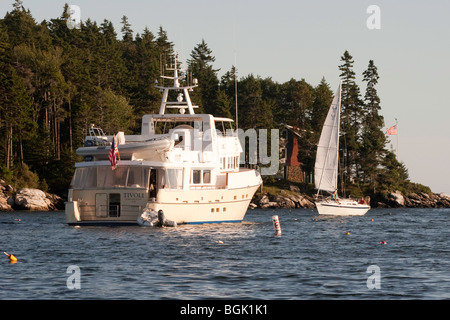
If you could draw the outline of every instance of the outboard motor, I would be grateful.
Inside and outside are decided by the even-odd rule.
[[[165,225],[165,216],[163,210],[159,210],[158,213],[158,226],[161,227]]]

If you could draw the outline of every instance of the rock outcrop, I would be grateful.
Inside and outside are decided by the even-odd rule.
[[[410,193],[406,195],[397,190],[396,191],[390,192],[382,193],[375,195],[371,203],[371,207],[382,207],[399,208],[403,207],[412,208],[443,208],[450,207],[450,196],[444,193],[438,194],[432,193],[430,194],[422,192],[418,193]]]
[[[312,198],[306,195],[298,193],[283,190],[277,195],[273,195],[265,193],[263,194],[257,194],[253,199],[251,205],[252,208],[314,208],[315,206]]]
[[[42,191],[38,189],[26,188],[21,189],[16,192],[12,186],[8,185],[2,180],[0,178],[0,211],[24,210],[37,211],[45,211],[63,209],[64,200],[59,196]]]
[[[38,189],[24,188],[18,191],[15,196],[15,208],[20,210],[43,211],[52,210],[56,210],[56,206],[50,199],[45,192]]]
[[[13,188],[9,185],[7,185],[4,181],[0,179],[0,211],[12,211],[13,209],[11,205],[12,203],[13,205],[14,201],[11,197],[13,193]]]

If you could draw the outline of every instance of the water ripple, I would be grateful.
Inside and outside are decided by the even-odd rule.
[[[239,224],[180,226],[176,228],[110,227],[72,227],[65,225],[63,213],[43,213],[16,212],[0,214],[0,245],[2,250],[14,253],[19,259],[18,263],[10,264],[6,259],[0,260],[1,283],[0,296],[4,299],[289,299],[450,299],[450,233],[447,227],[450,219],[449,209],[372,209],[365,217],[319,217],[313,210],[253,210],[248,212],[245,223]],[[68,290],[66,283],[69,276],[66,272],[69,265],[78,265],[81,271],[81,290]],[[366,284],[371,273],[366,270],[371,264],[380,268],[380,289],[369,289]],[[279,214],[282,232],[282,237],[274,237],[271,218],[272,214]]]

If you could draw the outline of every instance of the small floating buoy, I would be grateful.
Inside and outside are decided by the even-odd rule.
[[[281,229],[279,220],[278,215],[273,215],[275,216],[272,216],[273,225],[275,230],[275,235],[277,236],[281,236],[282,232],[281,234]]]
[[[380,244],[387,244],[387,242],[385,241],[380,241]]]
[[[7,254],[9,253],[4,252],[5,255],[9,257],[10,262],[17,262],[17,258],[12,254]]]
[[[223,241],[220,240],[216,242],[219,244],[223,244]]]
[[[373,222],[374,220],[372,217],[371,221]]]
[[[350,232],[346,231],[345,233],[346,235],[350,235]]]

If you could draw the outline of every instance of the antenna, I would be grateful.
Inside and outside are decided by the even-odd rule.
[[[237,61],[236,63],[237,57],[237,50],[236,31],[236,24],[235,15],[233,18],[233,30],[234,50],[234,72],[235,92],[235,114],[236,130],[239,128],[238,123],[238,104],[237,85]]]
[[[235,109],[236,127],[236,131],[238,128],[238,103],[237,86],[237,69],[235,65],[234,70],[234,74],[235,90]],[[236,65],[236,56],[235,58],[235,63]]]

